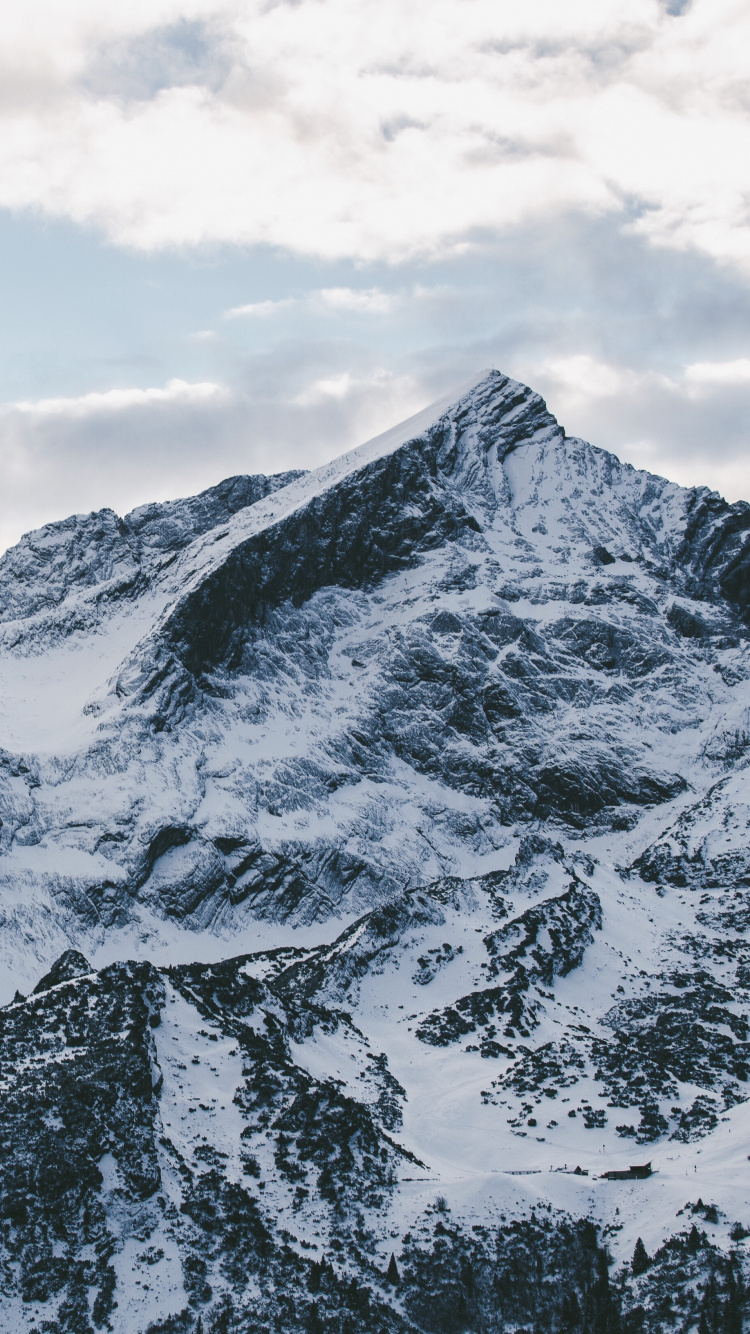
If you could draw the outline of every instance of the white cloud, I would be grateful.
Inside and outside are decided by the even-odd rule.
[[[335,376],[317,379],[311,383],[295,397],[295,403],[304,407],[311,406],[327,399],[343,399],[350,393],[353,381],[348,371]]]
[[[295,306],[308,308],[318,313],[321,307],[328,311],[349,314],[384,314],[390,312],[399,304],[400,298],[396,293],[388,293],[378,288],[358,289],[341,286],[313,290],[297,298],[290,297],[274,300],[264,300],[230,308],[222,314],[224,319],[265,318],[281,314]]]
[[[138,0],[119,8],[86,0],[33,0],[24,6],[6,6],[0,24],[8,70],[0,75],[0,206],[31,207],[102,227],[113,241],[146,250],[218,242],[270,245],[330,258],[393,259],[460,248],[482,231],[513,227],[569,212],[613,212],[658,245],[693,248],[750,269],[750,230],[745,202],[750,191],[750,146],[745,61],[750,39],[750,10],[736,0],[695,0],[679,17],[657,0],[534,0],[415,0],[405,9],[399,0],[301,0],[296,5],[255,0]]]
[[[317,296],[323,305],[337,311],[370,314],[382,314],[391,311],[398,303],[398,297],[392,293],[387,293],[377,288],[365,289],[355,289],[348,287],[333,287],[318,290]]]
[[[551,382],[565,393],[567,407],[571,407],[578,402],[607,399],[631,389],[639,389],[644,381],[658,378],[651,375],[638,374],[626,368],[608,363],[586,354],[575,354],[567,356],[548,357],[530,368],[532,383]]]
[[[60,397],[18,402],[4,405],[0,410],[5,415],[16,413],[39,418],[75,418],[79,419],[101,414],[123,413],[135,408],[174,404],[193,405],[213,400],[225,393],[221,386],[210,382],[190,383],[180,379],[171,379],[164,388],[141,388],[114,389],[103,392],[94,392],[76,397]]]
[[[685,381],[692,392],[700,394],[722,386],[731,386],[750,385],[750,358],[740,358],[724,362],[700,362],[689,364],[685,369]]]
[[[750,358],[741,358],[718,362],[697,362],[686,364],[680,374],[672,377],[651,371],[639,371],[606,362],[586,353],[562,357],[549,357],[530,366],[529,371],[533,381],[551,381],[564,390],[569,406],[578,401],[608,399],[622,394],[660,391],[686,397],[704,396],[735,387],[750,387]]]
[[[399,405],[407,402],[416,404],[420,403],[420,387],[413,377],[392,375],[384,368],[376,367],[362,375],[347,371],[314,379],[306,384],[294,397],[295,405],[304,408],[314,407],[332,401],[361,400],[363,396],[367,399],[380,399],[376,410],[380,419],[386,402]],[[360,418],[361,429],[365,427],[365,419]],[[388,424],[393,425],[399,419],[395,419]]]
[[[672,376],[615,364],[584,354],[565,357],[552,357],[514,368],[514,372],[544,394],[552,411],[570,431],[614,452],[622,459],[687,486],[706,485],[734,500],[750,498],[750,360],[690,363]]]
[[[284,298],[277,300],[265,300],[233,307],[224,312],[223,318],[228,319],[247,318],[264,318],[278,314],[295,304],[294,298]]]

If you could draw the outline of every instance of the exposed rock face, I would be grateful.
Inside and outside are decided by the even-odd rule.
[[[267,477],[263,475],[232,477],[195,497],[162,504],[148,504],[133,511],[123,519],[108,509],[87,515],[78,515],[24,535],[17,546],[5,552],[0,562],[0,621],[24,620],[40,612],[60,606],[71,594],[97,587],[108,597],[136,596],[144,589],[149,578],[195,539],[225,522],[233,515],[304,475],[294,471]]]
[[[750,549],[747,545],[747,535],[750,530],[750,503],[740,502],[730,505],[715,493],[699,490],[692,493],[688,509],[688,520],[677,556],[680,563],[688,572],[688,587],[699,595],[714,600],[728,599],[746,615],[750,605]]]
[[[88,974],[92,972],[91,966],[84,956],[78,950],[71,949],[64,952],[49,971],[40,981],[34,989],[34,994],[46,991],[60,984]]]
[[[743,1180],[750,1043],[750,814],[745,780],[750,747],[748,507],[638,472],[564,432],[532,390],[490,371],[453,398],[313,473],[234,478],[191,500],[73,518],[30,535],[0,560],[0,940],[8,1005],[0,1011],[0,1331],[46,1334],[268,1331],[641,1330],[742,1328],[741,1240],[750,1230]],[[658,1208],[648,1178],[621,1189],[600,1174],[647,1151],[658,1166]],[[603,1239],[624,1267],[608,1272]]]
[[[458,1041],[467,1034],[484,1030],[479,1050],[485,1055],[511,1054],[510,1048],[497,1044],[497,1020],[505,1037],[527,1036],[538,1024],[539,1000],[536,992],[539,985],[552,986],[556,976],[564,976],[582,963],[586,946],[592,942],[592,930],[601,929],[602,915],[599,897],[584,885],[573,882],[563,895],[545,900],[485,937],[484,943],[490,959],[485,971],[487,979],[503,976],[502,984],[474,991],[458,999],[446,1009],[428,1015],[420,1024],[419,1037],[436,1046]]]

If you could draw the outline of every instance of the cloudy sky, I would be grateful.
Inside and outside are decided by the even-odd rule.
[[[0,16],[0,478],[0,549],[42,522],[107,504],[121,513],[140,502],[193,492],[232,473],[315,465],[410,414],[484,366],[494,365],[538,387],[567,429],[686,484],[709,484],[733,499],[750,496],[750,25],[744,0],[375,0],[30,0]]]

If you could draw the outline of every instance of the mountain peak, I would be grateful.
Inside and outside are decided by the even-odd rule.
[[[723,1312],[739,1329],[750,1049],[750,944],[747,766],[750,761],[750,509],[636,470],[562,430],[532,389],[489,370],[402,424],[309,474],[232,478],[200,496],[118,517],[108,510],[30,534],[0,565],[0,981],[34,994],[0,1011],[0,1126],[5,1216],[0,1245],[7,1327],[134,1330],[378,1330],[544,1328],[640,1328],[646,1310],[657,1334],[674,1324],[674,1293],[685,1328]],[[610,1280],[594,1222],[619,1263]]]
[[[481,371],[448,394],[435,401],[410,418],[344,455],[334,463],[358,464],[378,458],[432,431],[446,421],[462,425],[464,442],[472,437],[465,427],[472,425],[485,448],[496,447],[500,456],[532,440],[562,438],[564,433],[539,394],[491,367]]]

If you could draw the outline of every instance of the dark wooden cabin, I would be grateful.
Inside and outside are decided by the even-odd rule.
[[[628,1169],[612,1170],[608,1171],[603,1174],[603,1179],[614,1180],[635,1180],[644,1179],[652,1175],[652,1167],[650,1162],[642,1165],[631,1165]]]

